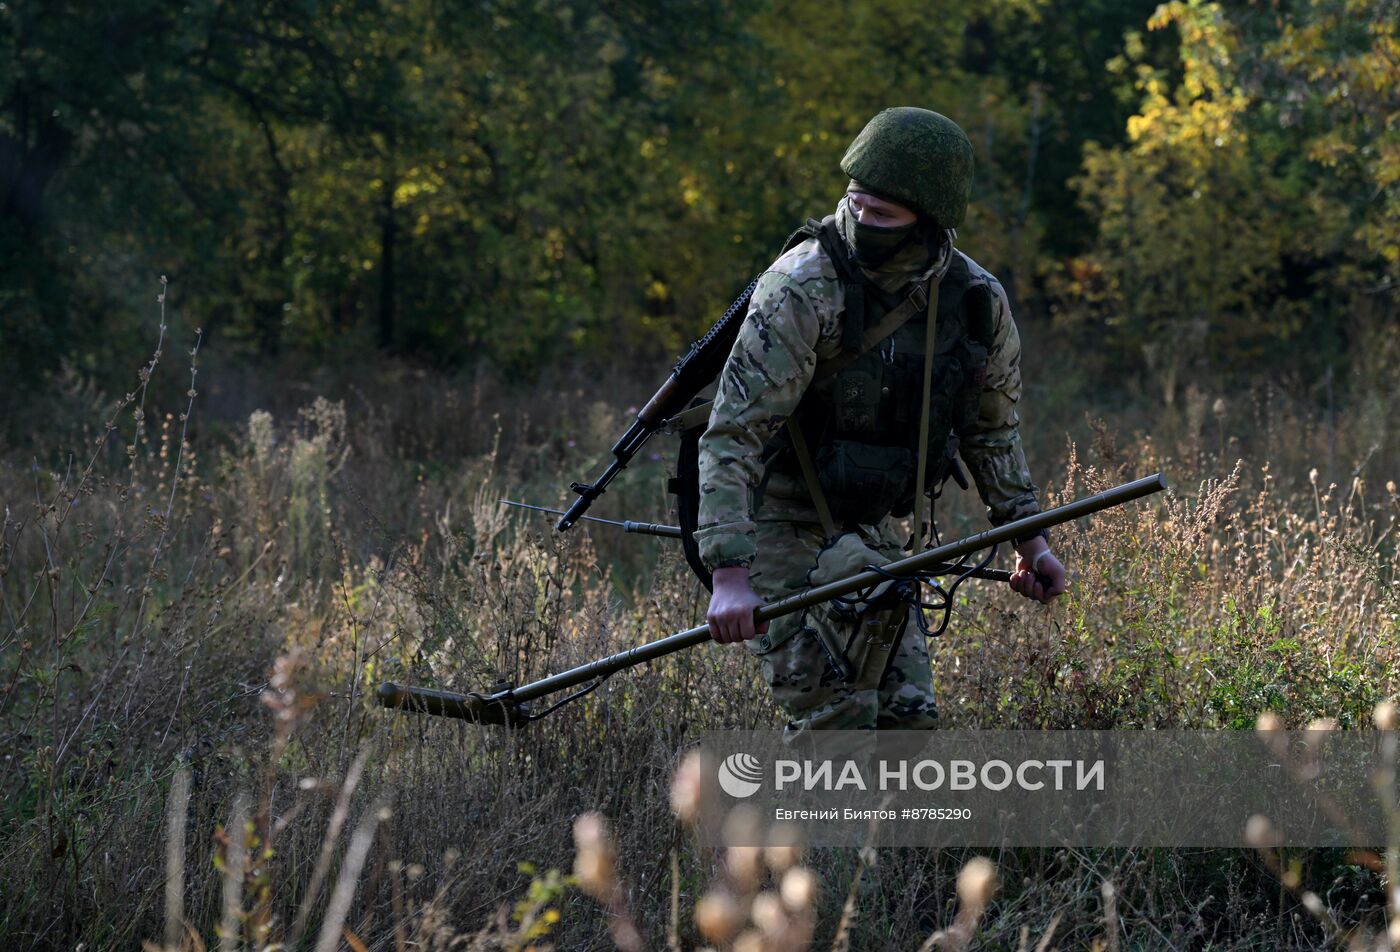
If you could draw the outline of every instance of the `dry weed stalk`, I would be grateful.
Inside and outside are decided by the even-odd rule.
[[[930,936],[920,948],[918,952],[930,952],[938,948],[962,952],[967,949],[986,910],[998,888],[996,868],[990,859],[978,856],[968,861],[959,874],[957,882],[957,893],[960,905],[955,921],[947,930],[936,932]]]
[[[577,851],[574,867],[574,874],[580,888],[603,905],[608,919],[608,928],[616,945],[624,952],[637,952],[643,948],[641,936],[627,908],[625,892],[616,869],[616,850],[606,819],[598,812],[588,812],[579,816],[574,824],[573,833]]]
[[[576,530],[563,538],[495,506],[498,487],[548,503],[562,468],[587,470],[583,447],[605,445],[619,417],[600,402],[540,392],[496,425],[491,412],[507,403],[487,387],[394,370],[380,391],[359,380],[345,398],[247,405],[221,447],[202,386],[198,433],[189,386],[160,359],[172,336],[162,312],[155,354],[70,461],[0,460],[0,722],[7,823],[0,846],[4,930],[47,945],[134,945],[142,934],[193,947],[192,923],[212,938],[237,887],[241,943],[326,935],[322,910],[302,911],[305,896],[336,894],[345,850],[380,801],[396,811],[369,842],[340,934],[385,947],[509,949],[552,940],[567,949],[605,941],[605,921],[589,903],[561,903],[563,880],[515,870],[520,856],[567,868],[569,819],[592,807],[629,821],[613,840],[614,867],[638,871],[628,911],[647,942],[680,944],[701,927],[753,947],[810,911],[829,938],[846,892],[815,887],[851,876],[847,859],[795,856],[792,843],[714,853],[685,848],[661,797],[621,804],[617,790],[661,790],[679,750],[702,729],[776,725],[778,716],[744,653],[701,648],[613,681],[540,729],[507,734],[381,714],[364,697],[380,678],[479,690],[500,674],[521,681],[694,623],[704,599],[665,544]],[[1339,480],[1307,474],[1316,456],[1302,420],[1268,410],[1269,464],[1224,429],[1243,403],[1233,398],[1216,418],[1215,448],[1184,438],[1116,444],[1106,426],[1055,475],[1044,452],[1035,467],[1056,483],[1047,504],[1158,468],[1185,490],[1168,504],[1137,506],[1055,532],[1054,545],[1078,574],[1070,596],[1050,611],[980,584],[933,652],[946,723],[959,727],[1249,727],[1262,709],[1295,726],[1329,715],[1344,729],[1365,725],[1375,704],[1400,690],[1395,546],[1400,497],[1359,434],[1339,433]],[[1198,944],[1218,928],[1260,948],[1279,940],[1258,910],[1269,891],[1205,908],[1184,882],[1235,890],[1248,854],[1215,855],[1208,870],[1189,855],[1134,852],[1101,864],[1091,851],[1067,859],[1010,851],[997,859],[1010,892],[982,914],[979,937],[988,947],[1015,947],[1021,926],[1067,943],[1115,936],[1100,886],[1112,881],[1121,943]],[[882,855],[892,908],[861,908],[862,922],[915,949],[937,924],[908,914],[939,909],[962,861],[956,854]],[[650,516],[661,505],[652,461],[639,461],[604,502]],[[1389,922],[1400,921],[1395,848],[1377,868],[1346,872],[1357,892],[1384,897]],[[1344,931],[1365,914],[1318,888],[1328,913]],[[1209,394],[1188,395],[1192,429],[1208,428]],[[696,793],[677,777],[671,804],[684,822]],[[298,706],[320,692],[340,699],[333,718]],[[161,873],[184,866],[174,915]],[[176,769],[189,774],[188,804],[174,807]],[[240,848],[248,859],[242,878],[228,881]],[[563,432],[562,413],[588,432]],[[1294,925],[1314,941],[1323,926]],[[673,849],[679,871],[663,886]],[[222,850],[208,834],[225,823]]]
[[[1380,768],[1372,779],[1388,832],[1384,860],[1367,850],[1353,850],[1348,857],[1350,861],[1378,872],[1384,870],[1387,883],[1384,926],[1375,933],[1362,924],[1345,926],[1337,920],[1321,896],[1304,886],[1299,864],[1285,862],[1278,834],[1269,818],[1258,814],[1249,819],[1245,837],[1277,880],[1322,927],[1329,941],[1338,948],[1354,952],[1390,952],[1400,940],[1400,890],[1395,876],[1400,867],[1400,795],[1395,779],[1400,760],[1400,745],[1397,741],[1395,701],[1385,699],[1374,707],[1372,722],[1382,734]],[[1289,753],[1278,716],[1266,712],[1259,719],[1255,730],[1295,778],[1314,775],[1317,768],[1311,760],[1301,763]],[[1362,841],[1349,819],[1331,797],[1314,795],[1333,823],[1350,831],[1352,842]],[[1338,729],[1334,719],[1321,719],[1308,726],[1308,731],[1320,733],[1309,753],[1310,757],[1325,740],[1325,734]]]

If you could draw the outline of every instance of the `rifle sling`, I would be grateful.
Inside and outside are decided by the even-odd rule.
[[[800,427],[792,417],[786,423],[791,445],[828,541],[837,535],[837,528],[824,493],[820,485],[808,445]]]

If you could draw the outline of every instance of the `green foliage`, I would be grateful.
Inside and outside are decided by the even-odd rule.
[[[1114,5],[1074,43],[1089,46],[1086,64],[1064,79],[1065,52],[1037,39],[1047,25],[1089,21],[1094,13],[1021,0],[1005,0],[973,15],[963,5],[892,0],[851,8],[798,0],[590,4],[511,0],[450,10],[428,2],[197,3],[181,9],[139,2],[97,12],[76,1],[60,8],[19,0],[0,9],[0,235],[0,302],[7,313],[0,344],[10,369],[32,376],[67,360],[98,374],[114,354],[128,354],[142,287],[156,269],[197,290],[186,311],[226,352],[320,354],[331,348],[387,347],[452,365],[484,361],[532,371],[571,348],[658,357],[706,324],[803,218],[827,212],[844,183],[836,163],[850,138],[873,113],[894,102],[927,105],[963,121],[979,149],[978,193],[969,230],[973,250],[995,268],[1035,258],[1044,204],[1052,233],[1063,237],[1064,191],[1037,169],[1038,154],[1060,175],[1087,131],[1113,136],[1120,121],[1077,129],[1078,104],[1103,99],[1094,68],[1117,49],[1116,23],[1140,23],[1151,4]],[[1022,84],[1027,49],[1050,77],[1031,91]]]
[[[1303,0],[1277,9],[1201,2],[1006,0],[979,6],[887,0],[849,6],[802,0],[667,0],[663,3],[506,0],[454,9],[423,0],[194,3],[180,10],[144,0],[108,8],[17,0],[0,10],[0,372],[23,383],[95,376],[107,388],[136,351],[150,276],[167,272],[183,292],[182,313],[229,359],[278,359],[291,370],[389,351],[449,368],[488,368],[529,381],[571,354],[655,367],[703,329],[804,218],[828,211],[845,183],[837,164],[850,139],[877,110],[896,103],[929,106],[961,122],[977,150],[973,200],[959,244],[1003,279],[1030,340],[1036,316],[1052,314],[1086,384],[1146,386],[1169,404],[1220,373],[1318,378],[1349,363],[1370,377],[1369,329],[1393,319],[1400,269],[1400,142],[1394,111],[1400,50],[1393,12],[1384,0]]]
[[[1343,315],[1361,305],[1393,306],[1400,234],[1396,229],[1397,157],[1393,109],[1400,84],[1393,12],[1384,4],[1311,2],[1279,15],[1196,1],[1164,3],[1146,24],[1151,31],[1175,30],[1180,61],[1170,70],[1150,63],[1142,35],[1129,31],[1123,54],[1109,63],[1113,72],[1132,79],[1141,99],[1127,125],[1128,143],[1086,147],[1082,174],[1071,181],[1099,232],[1093,251],[1070,267],[1065,295],[1092,316],[1097,331],[1130,357],[1142,354],[1170,404],[1186,379],[1247,361],[1256,367],[1286,359],[1315,376],[1339,357],[1348,331]]]
[[[1363,658],[1337,657],[1309,640],[1280,635],[1278,620],[1268,605],[1260,606],[1251,617],[1245,617],[1231,604],[1214,641],[1217,649],[1205,661],[1205,666],[1215,675],[1206,698],[1206,709],[1224,728],[1252,729],[1261,713],[1269,710],[1300,726],[1322,717],[1334,717],[1342,728],[1361,729],[1369,723],[1376,704],[1386,698],[1376,679],[1376,670]]]

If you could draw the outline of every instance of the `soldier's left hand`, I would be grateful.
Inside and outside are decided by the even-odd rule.
[[[1013,589],[1024,596],[1046,604],[1067,590],[1068,582],[1066,570],[1054,554],[1046,548],[1030,557],[1023,554],[1018,556],[1016,567],[1010,578],[1010,584]]]

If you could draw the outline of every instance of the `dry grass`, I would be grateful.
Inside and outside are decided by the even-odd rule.
[[[129,948],[161,937],[166,947],[429,948],[695,948],[708,940],[739,948],[1322,948],[1385,927],[1384,871],[1329,852],[1297,853],[1281,873],[1299,892],[1281,891],[1267,856],[1246,851],[1022,850],[976,859],[972,851],[811,852],[798,864],[776,853],[752,864],[696,846],[667,804],[678,761],[700,730],[779,724],[746,653],[705,646],[622,676],[549,720],[515,733],[383,714],[366,695],[380,679],[479,689],[501,674],[520,682],[694,623],[704,606],[677,553],[663,542],[577,530],[562,537],[495,504],[503,493],[557,502],[561,482],[588,475],[624,419],[625,402],[563,386],[514,409],[488,385],[415,378],[380,393],[245,413],[235,434],[199,442],[201,399],[159,352],[103,426],[53,425],[85,448],[39,466],[12,456],[0,463],[0,791],[0,933],[16,948]],[[933,652],[949,726],[1250,728],[1265,710],[1295,727],[1325,716],[1358,728],[1397,690],[1396,489],[1376,467],[1396,456],[1388,442],[1365,464],[1367,435],[1312,424],[1301,409],[1276,408],[1265,424],[1228,408],[1167,420],[1156,439],[1113,441],[1109,425],[1065,453],[1031,449],[1053,502],[1164,468],[1178,492],[1057,532],[1054,543],[1077,573],[1072,594],[1048,612],[983,583]],[[660,461],[646,459],[604,499],[599,514],[661,519]],[[1356,477],[1306,479],[1330,444],[1336,470],[1362,463]]]

